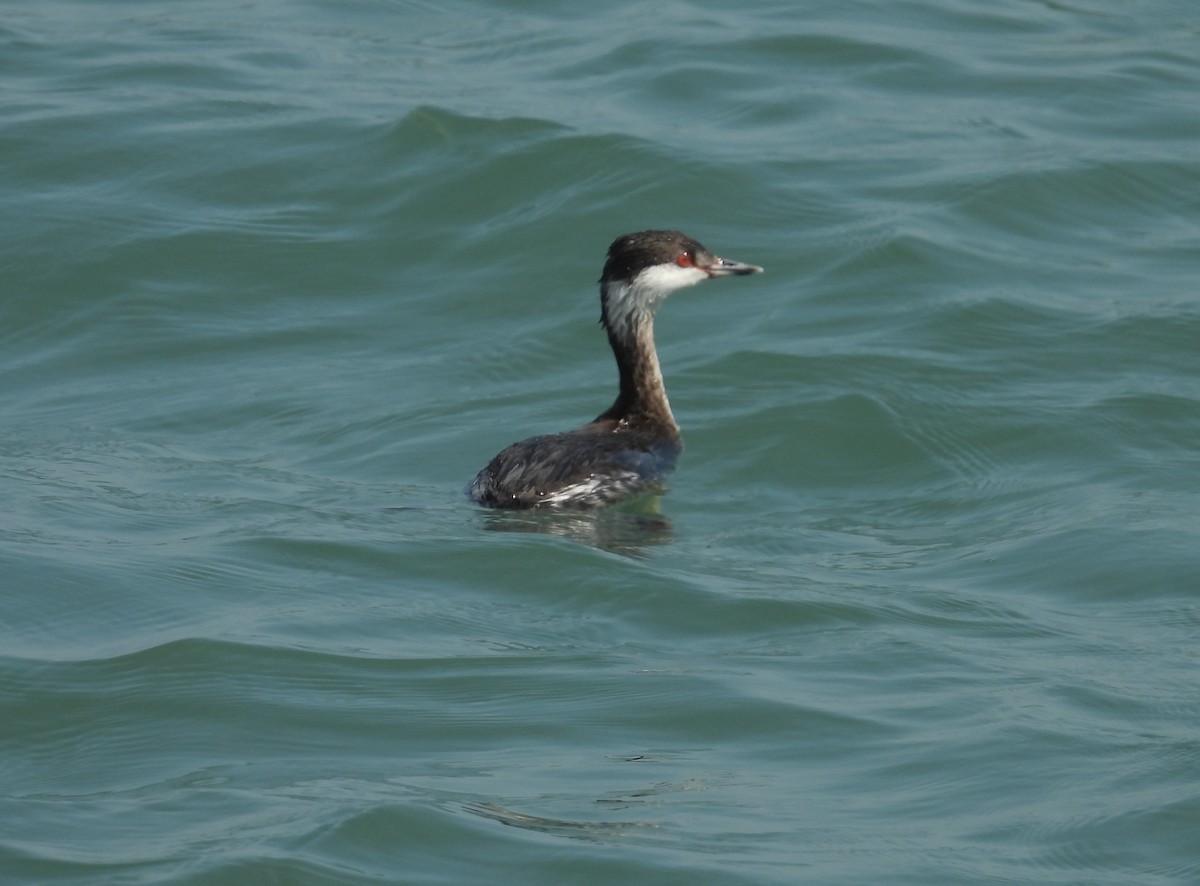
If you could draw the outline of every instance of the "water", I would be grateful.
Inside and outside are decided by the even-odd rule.
[[[547,2],[71,3],[10,4],[2,27],[0,473],[0,869],[5,883],[1191,883],[1200,881],[1200,710],[1196,654],[1200,614],[1200,68],[1196,6],[1176,1],[813,3],[644,3],[573,7]],[[766,266],[767,274],[679,292],[659,313],[660,354],[687,448],[660,509],[580,517],[487,514],[464,500],[465,483],[504,444],[587,421],[612,401],[615,371],[600,330],[594,280],[615,234],[649,226],[681,227],[718,253]]]

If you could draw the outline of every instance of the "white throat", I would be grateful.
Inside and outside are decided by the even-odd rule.
[[[697,284],[708,277],[707,272],[695,267],[683,267],[673,264],[660,264],[644,269],[630,281],[617,280],[608,282],[605,287],[605,299],[607,323],[616,332],[629,332],[651,317],[665,298],[676,290]]]

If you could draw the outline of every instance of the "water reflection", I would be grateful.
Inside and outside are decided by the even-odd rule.
[[[494,820],[506,825],[569,838],[599,841],[619,836],[623,836],[640,829],[652,829],[656,827],[653,823],[636,821],[580,821],[546,817],[523,813],[489,802],[467,804],[462,807],[466,812]]]
[[[573,539],[599,549],[632,557],[645,556],[647,547],[667,544],[673,540],[673,524],[659,510],[661,495],[650,495],[614,506],[592,510],[493,510],[487,512],[485,526],[488,531],[538,533]]]

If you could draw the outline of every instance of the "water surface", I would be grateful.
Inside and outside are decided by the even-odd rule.
[[[9,883],[932,883],[1190,883],[1200,879],[1197,635],[1200,624],[1200,110],[1199,15],[1189,2],[1000,2],[623,4],[356,2],[155,4],[48,0],[11,9],[0,31],[5,90],[1,126],[0,501],[1,870]],[[462,489],[496,450],[523,436],[577,426],[612,402],[616,374],[601,330],[594,282],[613,236],[642,227],[676,227],[768,273],[679,292],[659,313],[660,356],[687,448],[658,512],[500,516],[472,507]]]

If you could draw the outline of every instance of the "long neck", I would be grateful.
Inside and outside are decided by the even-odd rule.
[[[654,305],[637,304],[622,311],[628,302],[610,297],[603,320],[618,367],[619,377],[619,393],[613,406],[596,419],[622,422],[634,427],[653,427],[677,436],[678,429],[668,401],[656,351],[653,332]]]

